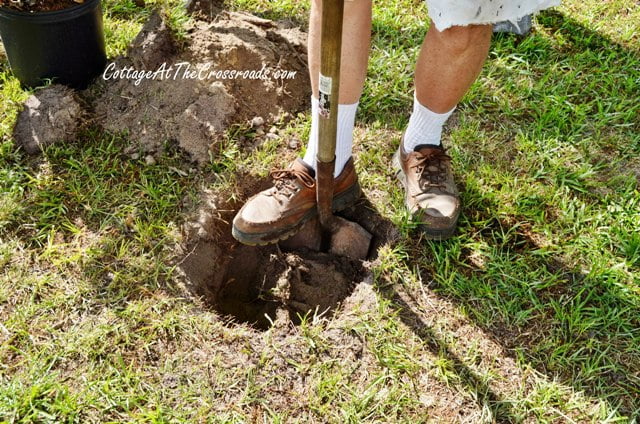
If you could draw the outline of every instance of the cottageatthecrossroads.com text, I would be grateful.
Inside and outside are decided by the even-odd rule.
[[[196,66],[188,62],[181,62],[170,65],[163,63],[155,70],[143,70],[128,66],[118,68],[116,64],[112,62],[105,69],[102,76],[105,81],[114,80],[132,80],[137,87],[143,80],[174,80],[181,79],[202,80],[202,81],[211,79],[222,80],[244,79],[261,80],[273,79],[274,80],[288,80],[296,78],[297,71],[292,71],[275,68],[270,68],[263,64],[261,69],[246,70],[214,69],[211,63],[207,63]]]

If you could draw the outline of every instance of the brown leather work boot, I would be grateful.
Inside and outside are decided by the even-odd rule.
[[[450,163],[451,159],[445,152],[444,148],[440,146],[426,145],[417,146],[413,152],[405,152],[402,140],[393,160],[393,164],[396,169],[396,175],[405,188],[405,202],[406,206],[413,216],[419,219],[425,234],[431,239],[445,239],[453,235],[461,206],[459,194],[454,181]]]
[[[272,171],[271,175],[274,181],[274,186],[251,197],[239,211],[233,221],[232,235],[240,242],[251,245],[274,243],[294,235],[306,221],[317,215],[315,171],[298,158],[288,169]],[[333,211],[340,211],[354,204],[360,195],[360,189],[352,159],[350,159],[339,176],[334,181]]]

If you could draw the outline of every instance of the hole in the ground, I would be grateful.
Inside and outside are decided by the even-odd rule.
[[[180,267],[191,290],[204,298],[207,303],[220,313],[238,322],[247,323],[258,329],[268,329],[276,319],[278,310],[283,310],[292,322],[298,324],[303,316],[316,312],[330,314],[346,298],[350,295],[357,283],[364,279],[367,270],[361,261],[305,249],[288,251],[278,245],[258,246],[245,246],[235,241],[231,236],[231,223],[237,208],[216,208],[220,213],[209,211],[205,213],[201,210],[210,208],[214,201],[205,202],[209,207],[202,207],[194,227],[187,236],[191,246],[184,246],[186,253],[180,263]],[[396,231],[390,222],[380,216],[368,200],[362,199],[358,204],[342,213],[344,217],[360,224],[374,235],[370,252],[371,259],[376,256],[378,247],[395,237]]]
[[[264,247],[254,247],[238,245],[222,279],[222,284],[214,305],[216,310],[241,322],[249,323],[260,329],[267,329],[275,319],[278,308],[286,309],[292,322],[298,324],[302,316],[309,313],[331,311],[344,299],[350,295],[353,289],[364,273],[364,269],[359,262],[307,250],[292,252],[282,252],[276,246]]]

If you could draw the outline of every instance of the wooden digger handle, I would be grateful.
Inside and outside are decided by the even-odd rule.
[[[319,81],[319,126],[316,181],[317,187],[317,198],[319,221],[326,235],[332,230],[333,222],[332,206],[336,143],[337,133],[337,120],[339,97],[339,89],[343,18],[344,10],[344,0],[322,0],[321,51],[321,63]]]
[[[319,124],[319,137],[318,160],[322,162],[329,162],[334,159],[336,143],[338,103],[339,95],[342,35],[342,28],[344,8],[344,0],[322,0],[322,9],[321,50],[321,62],[319,82],[319,94],[321,117]]]

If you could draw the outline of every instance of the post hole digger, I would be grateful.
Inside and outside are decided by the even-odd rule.
[[[366,259],[373,236],[357,224],[334,215],[334,211],[342,210],[355,202],[361,193],[352,163],[338,176],[334,178],[338,115],[344,0],[323,0],[321,23],[321,44],[318,106],[318,114],[313,117],[318,119],[318,144],[315,171],[298,158],[288,169],[273,171],[274,186],[252,197],[237,214],[233,223],[233,235],[237,240],[249,245],[274,243],[282,240],[281,246],[289,249],[306,248],[328,252],[332,254],[359,259]]]
[[[333,214],[332,202],[334,189],[334,174],[337,128],[337,117],[340,81],[340,68],[342,44],[342,29],[344,6],[344,0],[324,0],[322,14],[321,47],[321,66],[319,80],[319,102],[320,108],[319,141],[317,157],[317,176],[316,180],[317,190],[318,219],[320,224],[320,236],[322,250],[327,249],[331,252],[340,255],[356,256],[360,259],[366,257],[372,237],[369,233],[356,223],[346,220]]]

